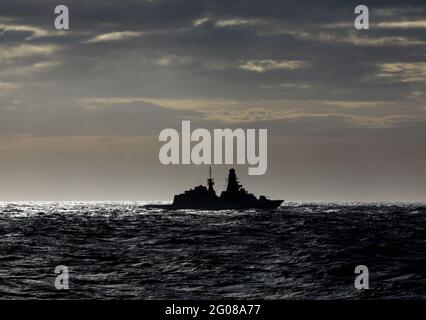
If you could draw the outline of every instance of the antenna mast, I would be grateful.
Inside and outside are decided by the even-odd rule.
[[[215,194],[215,192],[213,188],[214,184],[214,182],[212,178],[212,170],[210,165],[209,170],[209,179],[207,180],[208,186],[208,191],[213,194]]]

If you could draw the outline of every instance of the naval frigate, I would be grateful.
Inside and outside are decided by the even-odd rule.
[[[230,169],[228,174],[226,190],[222,191],[220,196],[217,195],[214,186],[214,180],[212,177],[212,171],[210,166],[209,171],[209,176],[207,180],[207,187],[202,184],[175,196],[172,204],[162,205],[147,205],[146,208],[175,209],[189,209],[212,210],[243,209],[259,209],[272,210],[276,209],[282,204],[284,200],[270,200],[264,196],[260,196],[258,199],[254,194],[248,193],[244,187],[239,184],[235,169]]]

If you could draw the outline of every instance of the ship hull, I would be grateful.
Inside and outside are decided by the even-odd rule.
[[[242,210],[247,209],[270,210],[274,210],[278,208],[285,200],[268,200],[266,201],[259,201],[249,204],[225,203],[203,204],[190,203],[177,205],[173,204],[165,205],[149,205],[145,206],[146,208],[153,209],[177,210],[182,209],[205,210]]]
[[[145,207],[150,208],[172,210],[182,209],[203,210],[245,210],[249,209],[270,210],[275,210],[282,204],[284,200],[270,200],[266,197],[262,195],[258,198],[253,194],[249,193],[240,185],[234,169],[230,169],[227,181],[227,186],[226,190],[222,191],[221,195],[217,196],[213,186],[215,185],[211,175],[211,167],[209,170],[210,175],[207,180],[208,188],[202,185],[196,186],[192,189],[188,190],[183,193],[175,195],[174,198],[173,203],[169,205],[149,205]]]

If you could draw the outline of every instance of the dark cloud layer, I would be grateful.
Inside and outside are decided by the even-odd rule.
[[[137,102],[139,103],[130,103],[101,106],[81,107],[70,106],[65,109],[38,107],[9,108],[0,110],[0,135],[12,136],[17,135],[40,136],[62,136],[66,135],[77,136],[130,136],[157,135],[162,126],[168,127],[176,125],[177,119],[183,119],[194,118],[198,112],[190,111],[169,110],[149,103]]]
[[[39,112],[49,119],[49,114],[70,108],[84,119],[88,111],[78,107],[80,99],[119,97],[133,97],[157,99],[226,99],[239,102],[237,110],[253,109],[276,109],[293,114],[306,114],[308,120],[316,119],[322,125],[328,114],[330,126],[348,122],[335,120],[349,116],[344,101],[349,102],[353,117],[370,117],[370,123],[380,123],[378,116],[405,119],[396,123],[412,123],[421,124],[425,117],[426,45],[426,7],[422,1],[369,1],[371,29],[366,31],[356,31],[353,26],[355,1],[308,1],[301,3],[290,1],[198,1],[193,0],[113,1],[73,1],[63,2],[70,7],[71,31],[57,32],[53,27],[55,1],[6,1],[0,3],[1,52],[0,57],[0,94],[4,102],[3,109],[9,106],[5,101],[13,101],[13,107],[26,106],[22,114]],[[336,101],[333,107],[323,108],[321,101]],[[207,107],[214,112],[222,109],[212,101]],[[134,119],[134,109],[121,109]],[[13,121],[9,119],[8,126],[13,127]],[[364,102],[372,104],[365,109]],[[15,128],[23,128],[17,122]]]
[[[411,83],[398,84],[401,90],[395,91],[392,83],[376,79],[379,64],[398,62],[424,62],[425,35],[424,28],[373,29],[366,32],[355,32],[352,25],[354,1],[334,1],[297,3],[281,1],[69,1],[71,12],[71,31],[57,36],[52,28],[54,1],[5,1],[0,4],[0,13],[11,20],[7,24],[29,25],[49,33],[38,35],[25,42],[37,45],[59,45],[62,50],[55,58],[61,62],[56,80],[73,80],[74,71],[82,67],[88,76],[106,78],[120,77],[119,81],[124,81],[122,86],[113,85],[120,90],[136,91],[149,78],[163,89],[163,95],[180,96],[177,92],[170,93],[173,87],[178,88],[185,97],[191,88],[201,96],[227,96],[240,99],[273,98],[281,97],[359,100],[404,98],[407,93],[419,84]],[[419,12],[424,12],[425,8],[421,3],[375,2],[370,3],[373,24],[379,21],[402,21],[408,19],[420,19]],[[277,60],[300,60],[306,62],[309,67],[293,70],[277,69],[262,73],[251,72],[238,67],[247,60]],[[6,31],[1,40],[11,45],[18,45],[33,32],[29,30]],[[133,36],[119,40],[84,43],[100,36],[118,32],[134,32]],[[301,90],[296,87],[279,87],[283,83],[309,84],[312,90]],[[158,65],[163,58],[174,57],[169,65]],[[381,15],[379,10],[389,11],[390,17]],[[261,85],[270,86],[270,90],[258,90]],[[162,79],[151,77],[151,70]]]
[[[162,129],[169,127],[178,128],[181,120],[191,118],[194,127],[214,128],[218,127],[269,128],[271,140],[270,161],[275,174],[283,161],[288,167],[290,179],[295,184],[305,172],[305,183],[319,188],[331,172],[336,178],[336,187],[328,192],[338,194],[351,176],[358,181],[351,191],[362,195],[375,191],[365,187],[362,172],[375,176],[386,200],[403,193],[405,199],[418,199],[425,185],[414,178],[426,159],[424,144],[426,133],[426,5],[424,1],[387,0],[362,2],[370,8],[370,30],[354,30],[354,8],[360,1],[192,0],[76,0],[60,1],[70,8],[70,30],[59,32],[53,28],[55,0],[1,0],[0,5],[0,148],[3,174],[22,161],[21,150],[31,161],[20,167],[23,179],[39,171],[30,171],[32,163],[46,162],[46,172],[58,165],[58,141],[79,137],[71,147],[83,154],[76,163],[83,163],[93,153],[84,151],[83,140],[90,144],[97,136],[118,138],[108,159],[113,169],[123,160],[121,153],[128,145],[119,141],[140,136],[155,136]],[[391,179],[390,170],[400,179],[406,179],[411,189],[386,192],[387,186],[378,182]],[[142,153],[156,159],[153,140],[149,142]],[[270,174],[268,178],[277,189],[282,181]],[[36,142],[49,149],[49,156],[33,146]],[[96,182],[109,175],[99,171]],[[92,158],[103,162],[105,157],[99,154]],[[391,157],[391,164],[381,169],[379,164],[388,162]],[[137,172],[142,159],[132,164]],[[361,165],[356,159],[362,151],[363,157]],[[19,148],[16,158],[8,154]],[[96,165],[86,172],[98,172]],[[367,164],[371,153],[373,166]],[[310,198],[300,194],[294,198]],[[424,177],[424,169],[418,176]]]

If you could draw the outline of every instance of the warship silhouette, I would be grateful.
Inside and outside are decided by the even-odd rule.
[[[278,208],[284,200],[268,200],[265,196],[261,196],[258,198],[254,195],[248,192],[240,185],[234,169],[230,169],[227,181],[227,188],[218,197],[214,188],[214,181],[212,177],[212,171],[210,166],[209,171],[209,177],[207,180],[207,187],[202,184],[175,196],[172,204],[164,205],[147,205],[146,208],[175,209],[190,209],[213,210],[240,209],[262,209],[273,210]]]

